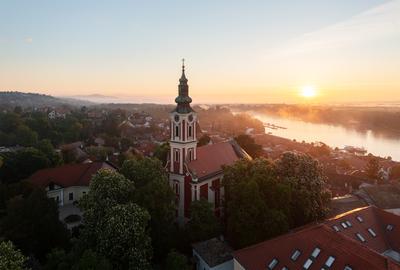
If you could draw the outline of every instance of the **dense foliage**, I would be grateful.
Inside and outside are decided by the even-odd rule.
[[[326,213],[330,195],[324,190],[324,177],[318,163],[308,156],[291,153],[285,153],[280,160],[273,162],[262,158],[253,160],[242,160],[224,169],[224,175],[226,219],[226,233],[232,244],[236,247],[243,247],[278,235],[285,232],[289,229],[323,218]]]
[[[20,270],[24,269],[24,265],[26,260],[25,256],[17,249],[15,247],[12,242],[8,241],[4,241],[0,242],[0,270]]]

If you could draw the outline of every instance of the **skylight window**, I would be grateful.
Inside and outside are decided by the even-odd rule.
[[[359,233],[356,233],[357,238],[362,242],[366,242],[365,238]]]
[[[375,232],[372,230],[374,229],[368,228],[368,232],[372,235],[370,236],[376,237],[377,236]]]
[[[394,226],[390,224],[389,223],[386,227],[387,232],[388,231],[392,231],[394,228]]]
[[[285,266],[281,269],[284,270],[289,270],[289,268]]]
[[[301,252],[300,251],[296,249],[293,253],[291,257],[292,260],[295,261],[296,261],[301,254]]]
[[[311,259],[306,259],[308,260],[304,263],[303,268],[307,270],[307,268],[308,270],[313,262]]]
[[[335,260],[335,257],[331,256],[329,256],[325,263],[325,266],[329,268],[332,266]]]
[[[342,221],[341,226],[346,229],[348,227],[346,223],[344,221],[343,223]]]
[[[278,264],[278,261],[275,257],[270,263],[268,266],[268,270],[269,268],[270,270],[274,269],[277,264]]]
[[[346,223],[346,224],[348,227],[352,227],[352,223],[351,222],[347,220]]]
[[[352,267],[351,267],[347,265],[344,267],[344,270],[353,270]]]
[[[317,257],[320,253],[321,251],[317,246],[313,251],[311,255],[311,257],[316,258],[317,258]]]
[[[362,223],[363,222],[363,218],[360,216],[358,216],[356,217],[359,222]]]
[[[340,231],[340,228],[338,226],[334,225],[332,226],[335,231],[338,232]]]

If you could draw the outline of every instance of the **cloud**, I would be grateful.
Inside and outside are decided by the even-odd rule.
[[[360,44],[388,37],[400,37],[400,0],[395,0],[375,7],[357,15],[347,20],[324,28],[313,32],[307,33],[289,42],[274,52],[275,56],[290,56],[296,54],[300,54],[342,47],[350,46],[356,44]]]
[[[26,37],[24,40],[25,43],[29,44],[33,42],[33,38],[31,37]]]

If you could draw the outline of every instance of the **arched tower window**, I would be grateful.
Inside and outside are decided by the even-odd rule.
[[[189,126],[188,135],[190,137],[192,137],[192,126],[191,125]]]
[[[178,137],[179,135],[179,127],[177,126],[175,126],[175,136]]]

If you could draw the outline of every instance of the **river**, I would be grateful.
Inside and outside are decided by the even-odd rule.
[[[266,127],[265,131],[274,135],[290,139],[295,139],[298,141],[315,142],[317,141],[322,142],[334,148],[335,147],[342,148],[345,146],[349,146],[362,147],[370,153],[383,157],[391,156],[393,160],[400,161],[400,138],[390,138],[373,133],[375,132],[369,131],[363,132],[341,126],[304,122],[300,120],[296,120],[273,116],[255,112],[249,112],[251,115],[265,123],[266,123],[285,128],[274,128]]]

